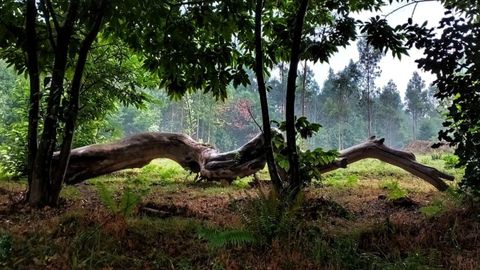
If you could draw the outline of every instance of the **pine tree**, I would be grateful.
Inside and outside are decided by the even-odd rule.
[[[412,140],[416,140],[418,120],[422,117],[428,107],[427,91],[423,91],[425,87],[425,83],[424,81],[417,72],[414,72],[412,76],[407,85],[406,94],[406,104],[407,112],[411,115],[412,123]]]
[[[362,75],[362,102],[366,109],[367,131],[368,137],[372,136],[373,130],[373,99],[375,95],[375,79],[380,75],[381,71],[379,67],[379,63],[383,55],[380,51],[375,49],[367,43],[366,39],[362,38],[358,42],[357,46],[359,54],[359,69]]]

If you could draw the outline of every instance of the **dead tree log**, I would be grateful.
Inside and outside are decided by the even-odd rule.
[[[235,151],[220,153],[210,145],[197,142],[187,135],[182,134],[153,132],[134,135],[113,143],[90,145],[72,150],[68,169],[65,178],[67,184],[74,184],[98,176],[129,168],[140,168],[146,165],[152,160],[158,158],[167,158],[176,162],[186,169],[199,174],[202,178],[211,179],[233,179],[250,175],[264,168],[265,162],[263,147],[264,142],[262,134],[260,134]]]
[[[75,184],[90,178],[129,168],[139,168],[144,166],[154,159],[159,158],[167,158],[173,160],[186,169],[199,174],[203,178],[214,180],[224,179],[231,180],[253,174],[265,167],[264,139],[261,133],[240,148],[230,152],[220,153],[211,146],[197,142],[188,136],[181,134],[155,132],[138,134],[113,143],[92,145],[79,148],[72,150],[66,178],[66,184]],[[373,137],[368,141],[341,151],[338,159],[331,163],[322,167],[321,171],[326,172],[340,168],[344,168],[349,164],[365,158],[375,158],[399,167],[428,182],[440,190],[444,190],[449,186],[441,179],[454,180],[453,176],[445,174],[432,167],[423,165],[415,161],[415,156],[411,153],[389,148],[383,144],[384,139],[377,139]]]
[[[365,142],[340,151],[338,159],[334,162],[325,166],[321,170],[323,173],[340,168],[344,168],[348,165],[362,159],[371,158],[377,159],[390,164],[401,168],[433,185],[439,190],[445,190],[449,187],[443,180],[453,181],[454,177],[440,171],[435,168],[424,165],[417,162],[414,154],[412,153],[390,148],[384,145],[384,138],[378,139],[374,136]]]

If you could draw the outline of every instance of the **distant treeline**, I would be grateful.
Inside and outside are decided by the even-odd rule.
[[[352,61],[342,70],[336,73],[331,70],[322,87],[315,82],[313,70],[304,62],[299,70],[297,82],[298,88],[296,105],[298,117],[305,116],[312,122],[320,123],[323,128],[304,147],[322,146],[326,149],[342,149],[363,141],[370,135],[385,137],[388,145],[395,147],[401,147],[413,140],[434,140],[441,126],[443,105],[438,103],[434,98],[435,88],[426,86],[418,73],[414,72],[406,90],[405,102],[401,100],[399,91],[393,81],[382,87],[376,86],[374,82],[380,71],[377,66],[381,56],[370,51],[369,57],[363,57],[357,62]],[[109,141],[140,132],[155,131],[185,133],[202,142],[211,144],[223,151],[235,148],[246,142],[261,131],[257,123],[261,123],[259,102],[254,73],[248,70],[251,83],[248,87],[229,87],[227,100],[215,100],[210,93],[188,93],[180,100],[173,100],[161,89],[149,88],[137,89],[141,94],[143,100],[129,107],[118,101],[115,106],[103,107],[100,102],[97,106],[88,105],[88,110],[80,111],[79,124],[74,143],[74,147]],[[11,171],[19,170],[24,167],[27,118],[28,83],[24,77],[16,74],[0,60],[0,150],[3,166]],[[269,103],[271,118],[277,121],[282,121],[284,116],[287,67],[288,63],[282,63],[273,69],[268,83],[269,91]],[[107,89],[98,90],[99,99],[108,97]],[[359,48],[360,54],[369,48],[360,42]]]

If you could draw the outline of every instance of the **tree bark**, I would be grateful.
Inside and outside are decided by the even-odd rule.
[[[92,145],[71,150],[70,161],[66,176],[66,184],[75,184],[94,177],[129,168],[139,168],[144,166],[154,159],[159,158],[167,158],[176,162],[186,169],[200,174],[202,178],[210,180],[219,180],[224,179],[232,181],[240,177],[251,175],[264,168],[266,163],[264,147],[264,134],[259,134],[245,145],[233,151],[221,153],[210,146],[195,141],[187,135],[171,133],[154,132],[138,134],[113,143]],[[337,169],[346,167],[347,165],[366,158],[375,158],[401,168],[421,178],[440,190],[444,190],[449,186],[442,180],[453,180],[454,177],[441,172],[434,168],[423,165],[415,161],[415,156],[411,153],[390,148],[384,145],[384,139],[377,139],[373,137],[367,141],[341,151],[337,160],[320,168],[323,173]],[[57,152],[54,158],[59,157]]]
[[[71,38],[78,11],[78,0],[71,0],[69,6],[64,25],[57,30],[57,41],[52,72],[52,76],[46,116],[44,121],[43,130],[31,174],[31,183],[29,193],[29,203],[36,206],[48,205],[51,185],[52,169],[51,162],[57,140],[57,133],[58,119],[61,99],[64,89],[64,81],[68,57],[68,52]]]
[[[156,158],[167,158],[176,162],[186,169],[199,174],[202,178],[214,180],[221,179],[234,180],[238,177],[248,176],[264,168],[265,164],[264,138],[263,134],[259,134],[245,145],[234,151],[222,153],[208,145],[197,142],[190,137],[183,134],[154,132],[135,135],[113,143],[92,145],[71,150],[69,166],[64,180],[68,184],[73,184],[81,182],[87,179],[128,168],[141,168]],[[57,162],[58,151],[53,159]]]
[[[304,64],[304,68],[302,82],[302,87],[301,104],[301,115],[304,116],[305,116],[305,105],[306,87],[307,69],[307,61],[305,58]]]
[[[260,99],[262,119],[263,129],[263,140],[269,143],[263,144],[263,150],[266,155],[266,159],[268,166],[270,176],[276,190],[280,192],[283,188],[283,185],[277,170],[274,158],[272,145],[271,144],[272,138],[270,120],[267,96],[267,92],[265,84],[264,75],[263,53],[262,46],[262,22],[263,0],[257,0],[256,4],[255,17],[255,72],[257,79],[258,91]]]
[[[28,111],[29,118],[27,140],[28,153],[27,160],[28,181],[29,187],[32,181],[33,173],[32,175],[37,149],[38,126],[39,116],[40,92],[40,83],[39,68],[37,52],[37,39],[36,26],[37,12],[35,0],[27,0],[26,19],[27,47],[26,49],[27,55],[27,62],[30,87]],[[30,194],[30,190],[28,190],[28,194]]]
[[[390,148],[384,145],[385,138],[377,139],[373,136],[365,142],[343,150],[339,152],[339,157],[336,161],[321,168],[321,172],[323,173],[340,168],[345,168],[347,165],[366,158],[374,158],[401,168],[431,184],[439,190],[445,190],[449,187],[443,180],[453,181],[454,177],[441,172],[435,168],[424,165],[417,162],[413,153],[412,153]]]
[[[287,82],[286,105],[286,111],[285,115],[286,123],[286,130],[287,148],[289,164],[288,177],[289,187],[292,197],[299,191],[302,183],[300,178],[299,163],[299,159],[297,151],[295,121],[295,100],[296,84],[298,65],[300,59],[302,31],[303,31],[304,20],[308,6],[308,0],[301,0],[296,16],[294,25],[293,36],[290,59],[290,64]]]
[[[71,86],[68,92],[69,99],[67,115],[65,124],[63,137],[58,160],[52,180],[50,191],[49,202],[50,205],[57,205],[59,196],[68,165],[77,118],[79,109],[80,89],[85,66],[87,61],[87,57],[92,44],[95,40],[100,29],[103,18],[104,0],[99,4],[99,8],[95,14],[92,27],[82,42],[79,50],[77,62]]]

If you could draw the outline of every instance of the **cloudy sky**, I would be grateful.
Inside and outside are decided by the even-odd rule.
[[[403,99],[407,84],[414,71],[418,71],[427,84],[431,83],[436,78],[431,74],[418,70],[415,60],[422,57],[422,51],[412,49],[409,53],[410,56],[402,56],[401,60],[392,57],[390,53],[383,57],[380,63],[380,67],[382,71],[381,75],[376,81],[376,85],[383,87],[391,78],[396,83]],[[341,48],[337,54],[331,59],[329,64],[316,64],[313,68],[316,79],[322,87],[323,83],[327,76],[330,67],[336,72],[341,70],[349,63],[350,59],[358,61],[358,54],[356,42],[346,48]],[[444,10],[441,4],[435,1],[418,3],[412,18],[414,23],[422,23],[427,20],[429,26],[435,26],[443,16]],[[405,23],[411,15],[415,5],[411,5],[395,12],[386,18],[392,26]],[[377,13],[364,12],[357,15],[356,19],[365,20],[372,16],[377,15]],[[386,6],[378,15],[386,15],[401,5]]]

